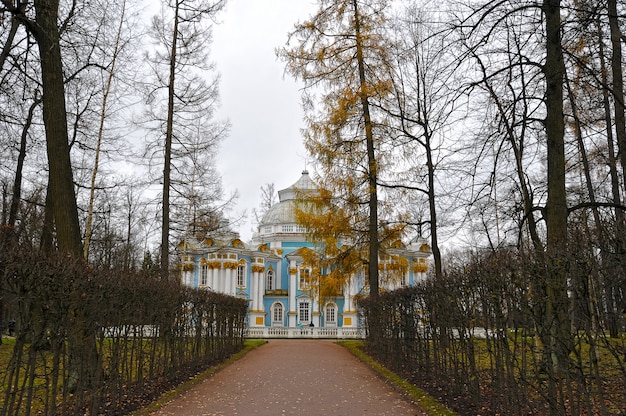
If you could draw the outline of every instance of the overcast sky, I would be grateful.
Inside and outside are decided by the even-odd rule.
[[[252,235],[251,210],[259,206],[261,186],[273,182],[277,190],[285,188],[298,180],[307,160],[300,130],[303,126],[303,115],[300,104],[300,85],[284,73],[284,64],[278,61],[275,55],[275,48],[285,45],[287,36],[296,22],[306,20],[317,8],[311,0],[229,0],[225,12],[220,15],[220,24],[215,26],[211,55],[221,76],[221,106],[218,117],[229,119],[232,125],[229,137],[222,144],[217,166],[223,177],[223,183],[227,193],[237,190],[240,196],[235,211],[246,211],[248,216],[239,228],[242,239],[247,242]]]

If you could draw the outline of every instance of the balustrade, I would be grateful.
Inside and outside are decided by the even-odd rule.
[[[244,335],[248,338],[298,338],[343,339],[361,339],[365,337],[365,331],[361,328],[324,327],[315,327],[304,326],[300,327],[247,327]]]

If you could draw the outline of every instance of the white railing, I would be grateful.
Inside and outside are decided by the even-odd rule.
[[[360,328],[324,327],[247,327],[244,334],[248,338],[324,338],[332,339],[360,339],[365,337],[365,331]]]

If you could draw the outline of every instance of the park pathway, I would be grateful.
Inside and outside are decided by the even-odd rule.
[[[309,416],[328,415],[336,416],[385,415],[428,415],[423,410],[395,390],[346,349],[329,340],[270,340],[267,344],[255,349],[155,412],[153,416],[236,415],[305,415]]]

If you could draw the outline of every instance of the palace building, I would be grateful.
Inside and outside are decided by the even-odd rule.
[[[303,171],[299,180],[291,186],[278,192],[280,201],[273,205],[263,217],[250,243],[243,243],[236,232],[226,229],[213,233],[203,240],[191,238],[179,245],[181,260],[182,283],[190,287],[201,288],[248,299],[247,335],[251,337],[304,337],[351,338],[363,336],[362,326],[356,300],[359,296],[366,296],[368,289],[365,269],[346,278],[343,287],[331,296],[321,297],[315,286],[310,284],[312,271],[303,258],[306,250],[315,250],[315,245],[306,239],[306,230],[295,221],[296,194],[302,195],[308,192],[315,192],[315,186],[307,171]],[[425,277],[431,250],[424,240],[417,238],[407,244],[396,242],[380,259],[381,276],[386,268],[393,269],[400,278],[380,280],[380,290],[392,290],[400,287],[414,284]]]

